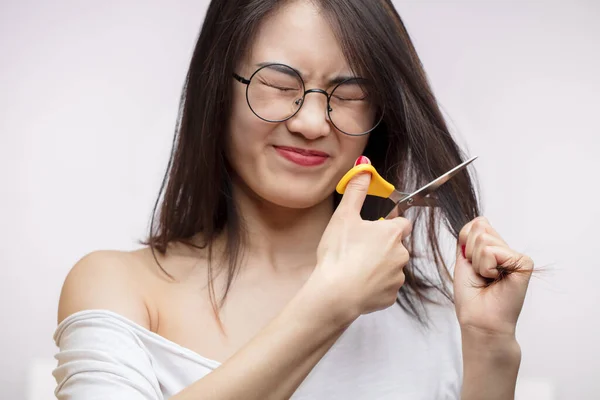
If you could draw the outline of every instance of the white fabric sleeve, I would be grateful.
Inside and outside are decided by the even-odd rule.
[[[120,320],[104,313],[95,313],[90,311],[72,315],[63,321],[57,329],[54,338],[59,350],[55,357],[59,362],[53,373],[57,383],[55,394],[58,400],[92,400],[97,399],[126,400],[163,400],[161,389],[153,369],[151,356],[134,332]]]

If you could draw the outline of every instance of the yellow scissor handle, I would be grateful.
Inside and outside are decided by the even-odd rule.
[[[388,198],[394,191],[395,187],[380,176],[374,167],[370,164],[360,164],[355,166],[343,176],[336,187],[336,191],[341,194],[344,193],[347,185],[352,178],[359,173],[367,171],[372,174],[370,185],[366,194],[384,198]]]

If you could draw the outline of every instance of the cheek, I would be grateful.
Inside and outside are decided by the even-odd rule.
[[[369,135],[359,136],[353,137],[342,134],[340,141],[340,150],[341,164],[350,168],[354,165],[356,159],[362,155],[368,141]]]
[[[241,167],[252,168],[249,164],[255,163],[260,149],[265,146],[265,141],[272,127],[255,116],[250,109],[247,104],[245,96],[245,91],[236,91],[233,101],[230,119],[229,130],[227,133],[227,153],[229,161],[238,171]]]

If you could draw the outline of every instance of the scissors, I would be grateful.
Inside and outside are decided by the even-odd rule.
[[[412,193],[407,193],[396,190],[394,186],[381,177],[374,167],[370,164],[360,164],[354,167],[344,175],[335,188],[338,193],[343,194],[348,183],[353,177],[359,173],[367,171],[371,173],[372,177],[367,194],[383,198],[387,198],[394,202],[394,206],[390,212],[382,219],[390,219],[398,216],[411,207],[416,206],[423,206],[436,207],[440,205],[435,197],[428,196],[479,157],[475,156],[455,167]]]

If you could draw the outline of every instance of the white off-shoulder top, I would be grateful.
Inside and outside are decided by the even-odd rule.
[[[389,308],[359,317],[344,333],[311,372],[293,396],[293,400],[341,399],[346,400],[440,400],[459,399],[462,380],[462,358],[460,333],[453,306],[427,306],[431,322],[428,329],[420,325],[396,304]],[[86,310],[70,315],[57,328],[54,338],[59,350],[55,357],[59,363],[53,374],[57,383],[55,394],[59,400],[86,400],[101,399],[124,400],[152,400],[167,399],[218,368],[220,364],[160,336],[116,313],[105,310]]]

